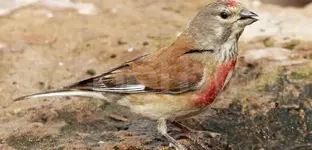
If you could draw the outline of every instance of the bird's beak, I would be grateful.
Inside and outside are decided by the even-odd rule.
[[[243,9],[240,13],[240,20],[242,20],[247,24],[245,25],[249,25],[259,20],[258,17],[259,16],[255,13],[246,9]]]

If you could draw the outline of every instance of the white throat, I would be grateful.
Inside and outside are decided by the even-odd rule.
[[[235,59],[237,58],[237,50],[238,52],[237,39],[235,38],[229,38],[225,43],[221,45],[220,49],[215,52],[215,56],[216,60],[218,60],[220,62],[224,62],[228,60]]]

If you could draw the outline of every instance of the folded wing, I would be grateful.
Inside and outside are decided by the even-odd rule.
[[[192,59],[188,52],[194,51],[190,45],[194,45],[188,36],[180,36],[171,46],[160,50],[152,55],[145,55],[125,63],[101,75],[75,83],[60,90],[45,92],[22,97],[15,100],[15,101],[32,98],[55,96],[77,96],[101,98],[103,92],[127,94],[132,93],[145,93],[149,92],[160,93],[177,94],[195,90],[202,81],[204,69],[201,62]]]
[[[172,94],[186,92],[195,88],[202,79],[203,73],[203,68],[201,63],[194,61],[190,59],[186,56],[183,56],[173,61],[167,61],[157,62],[153,61],[149,58],[136,59],[133,61],[128,62],[108,72],[96,77],[90,79],[84,80],[74,84],[65,88],[70,89],[87,90],[99,92],[126,93],[138,93],[147,92],[168,93]]]

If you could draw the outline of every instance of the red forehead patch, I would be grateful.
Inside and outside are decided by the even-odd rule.
[[[226,5],[231,6],[232,6],[232,7],[237,5],[237,1],[233,0],[228,0],[226,3]]]
[[[219,1],[224,3],[225,5],[233,7],[237,5],[237,1],[235,0],[219,0]]]

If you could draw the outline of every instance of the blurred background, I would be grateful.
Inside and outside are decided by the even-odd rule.
[[[110,150],[114,149],[137,150],[154,149],[169,150],[167,140],[157,133],[154,122],[132,114],[122,107],[115,106],[99,100],[83,98],[53,98],[45,100],[34,100],[12,103],[13,99],[23,95],[58,88],[79,80],[97,75],[125,61],[144,54],[154,52],[163,47],[168,46],[187,26],[196,13],[212,0],[0,0],[0,135],[0,149],[99,149]],[[241,150],[292,149],[311,149],[312,137],[312,6],[312,0],[241,0],[249,9],[257,13],[260,17],[260,21],[251,26],[247,27],[239,42],[239,63],[236,68],[236,72],[228,88],[219,96],[214,108],[198,116],[183,121],[186,125],[199,130],[206,130],[222,133],[221,137],[214,139],[207,138],[205,142],[212,146],[215,150],[230,148]],[[174,133],[175,129],[169,131]]]

